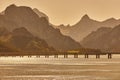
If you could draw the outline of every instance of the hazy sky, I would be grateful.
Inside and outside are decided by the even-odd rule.
[[[50,22],[54,24],[73,24],[77,23],[84,14],[88,14],[91,18],[98,20],[104,20],[111,17],[118,18],[116,19],[120,18],[120,0],[0,0],[0,11],[2,11],[9,5],[15,3],[13,4],[20,5],[29,6],[33,8],[37,8],[41,11],[48,15],[50,19]]]

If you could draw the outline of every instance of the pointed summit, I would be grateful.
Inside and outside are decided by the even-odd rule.
[[[81,20],[85,20],[90,19],[90,18],[86,13],[81,19]]]

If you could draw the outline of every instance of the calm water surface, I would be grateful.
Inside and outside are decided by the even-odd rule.
[[[59,56],[59,58],[54,58],[52,57],[48,58],[44,58],[44,56],[40,57],[42,58],[37,58],[34,56],[31,58],[26,57],[22,58],[18,57],[1,57],[0,60],[0,80],[120,80],[120,55],[113,55],[113,59],[107,59],[107,56],[101,56],[101,59],[95,59],[95,56],[90,56],[90,58],[88,59],[84,59],[84,56],[79,56],[79,58],[73,58],[73,56],[69,56],[69,58],[63,58],[63,56]]]

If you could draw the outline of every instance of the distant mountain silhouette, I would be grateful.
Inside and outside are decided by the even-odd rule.
[[[87,48],[91,48],[106,49],[116,49],[120,50],[120,44],[119,46],[120,42],[120,35],[119,37],[120,31],[120,25],[117,26],[113,28],[107,28],[103,27],[105,28],[100,28],[96,31],[95,31],[90,34],[85,38],[84,38],[82,42],[81,40],[81,44],[85,47]]]
[[[58,26],[54,26],[54,28],[56,28],[60,29],[61,33],[64,35],[65,35],[69,34],[71,29],[72,27],[69,25],[65,26],[62,24]],[[69,36],[71,35],[67,35]]]
[[[0,20],[0,25],[1,27],[5,27],[9,30],[11,31],[17,28],[23,27],[27,29],[29,32],[35,36],[39,37],[41,39],[45,40],[48,44],[48,45],[53,47],[58,50],[67,50],[79,48],[82,46],[80,44],[69,37],[67,36],[63,36],[58,29],[55,29],[50,25],[48,20],[44,17],[39,17],[31,8],[24,6],[17,7],[16,5],[11,5],[7,7],[5,11],[5,14],[0,16],[1,17]]]
[[[117,20],[113,18],[107,19],[109,20],[102,21],[102,22],[91,19],[87,14],[85,15],[84,15],[78,23],[72,26],[67,27],[67,26],[62,25],[62,27],[58,26],[58,27],[64,35],[66,35],[71,37],[75,40],[80,42],[81,40],[93,31],[94,31],[101,27],[113,27],[119,24],[120,24],[120,20]]]
[[[18,28],[16,29],[11,32],[10,32],[6,29],[3,27],[1,27],[0,30],[0,41],[9,45],[12,47],[15,46],[13,47],[21,51],[35,51],[33,52],[38,51],[53,51],[55,50],[51,47],[49,47],[47,43],[43,40],[33,36],[27,29],[23,28],[24,27]]]

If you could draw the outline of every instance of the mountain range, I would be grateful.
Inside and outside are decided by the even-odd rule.
[[[81,48],[81,45],[77,42],[71,38],[67,36],[62,35],[59,29],[52,28],[54,27],[51,25],[50,24],[47,17],[45,16],[47,15],[41,14],[43,16],[38,15],[38,10],[34,9],[29,8],[31,7],[21,6],[17,6],[13,4],[9,6],[5,9],[4,14],[0,15],[0,27],[3,27],[6,28],[9,32],[13,32],[11,33],[12,37],[10,40],[11,43],[20,48],[25,47],[24,43],[27,43],[23,41],[25,41],[29,42],[30,41],[31,43],[31,41],[35,43],[36,43],[36,41],[42,45],[46,45],[45,48],[46,46],[47,48],[47,43],[49,47],[52,47],[57,50],[68,50],[77,49]],[[42,41],[40,40],[44,40],[43,43],[41,43]],[[25,38],[23,39],[21,41],[21,38]],[[23,32],[24,33],[19,33],[19,32]],[[29,45],[33,45],[31,44],[33,43],[29,44]],[[33,34],[34,37],[32,37]],[[18,34],[20,35],[17,35]],[[30,35],[31,34],[31,37]],[[25,36],[26,35],[28,36]],[[36,37],[38,38],[35,38]],[[27,40],[28,38],[28,41]],[[29,40],[30,39],[32,40]],[[20,43],[22,44],[19,44]]]
[[[114,18],[111,18],[104,21],[99,21],[91,19],[87,14],[83,16],[79,22],[74,25],[71,26],[69,25],[66,26],[62,25],[56,27],[59,28],[62,33],[63,34],[71,37],[75,40],[79,42],[93,31],[96,31],[98,28],[103,27],[114,27],[118,25],[119,23],[120,25],[120,21],[118,18],[118,20]]]
[[[0,15],[0,41],[4,46],[4,43],[7,44],[16,50],[16,49],[28,51],[28,50],[35,51],[53,51],[57,50],[61,51],[68,50],[74,50],[82,48],[103,49],[120,49],[118,43],[119,45],[120,39],[119,40],[120,24],[120,19],[110,18],[104,21],[98,21],[90,18],[87,14],[83,16],[79,22],[74,25],[66,25],[66,26],[62,24],[58,26],[56,26],[50,23],[49,21],[49,17],[45,14],[37,9],[36,8],[32,9],[30,7],[22,6],[17,6],[13,4],[13,5],[8,6]]]

